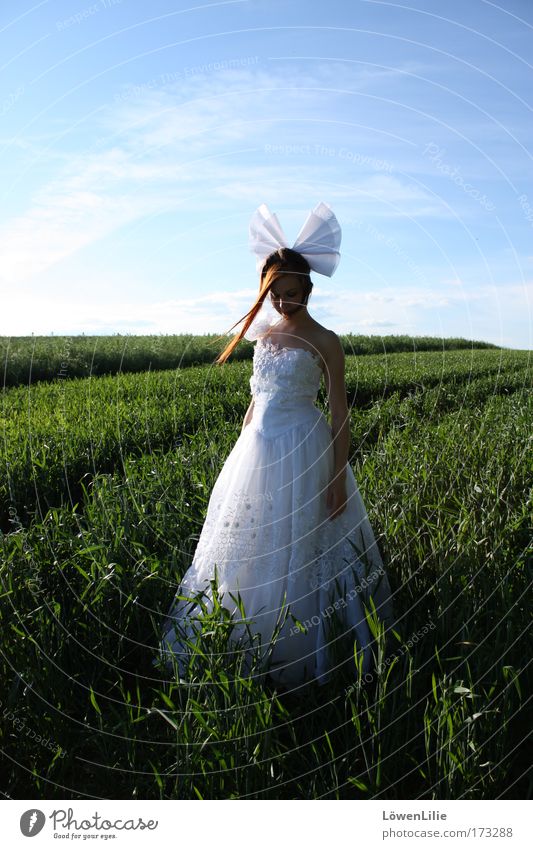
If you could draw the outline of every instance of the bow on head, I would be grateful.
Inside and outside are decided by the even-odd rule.
[[[325,202],[320,202],[309,214],[300,231],[292,248],[305,257],[313,271],[331,277],[337,268],[340,258],[339,248],[342,234],[340,226],[331,208]],[[256,265],[259,274],[266,258],[280,247],[289,247],[276,215],[271,212],[263,202],[258,208],[252,217],[249,227],[249,236],[250,250],[257,256]]]

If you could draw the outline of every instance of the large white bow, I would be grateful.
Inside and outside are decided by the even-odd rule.
[[[293,247],[306,258],[312,271],[331,277],[336,269],[340,259],[341,228],[331,208],[322,201],[309,214],[297,237]],[[271,213],[266,204],[261,204],[252,217],[249,228],[250,248],[256,255],[257,259],[256,266],[259,274],[265,261],[268,256],[280,247],[288,247],[285,236],[275,214]],[[279,315],[273,308],[268,297],[266,297],[257,315],[245,334],[246,339],[253,341],[266,332],[279,320]]]
[[[339,250],[342,233],[340,226],[334,213],[326,203],[320,202],[309,214],[300,231],[292,248],[305,257],[313,271],[331,277],[337,268],[340,258]],[[257,256],[256,265],[259,274],[266,258],[280,247],[289,247],[276,215],[271,212],[263,202],[253,214],[249,227],[249,236],[250,250]]]

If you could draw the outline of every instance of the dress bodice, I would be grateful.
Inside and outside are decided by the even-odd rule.
[[[322,370],[319,355],[301,347],[290,347],[277,345],[267,338],[259,338],[254,349],[253,366],[253,373],[250,379],[250,386],[254,401],[254,410],[251,424],[253,429],[260,430],[263,434],[275,436],[287,428],[315,420],[323,414],[314,404],[317,398]]]

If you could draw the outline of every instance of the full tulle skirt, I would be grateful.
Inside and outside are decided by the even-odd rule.
[[[231,614],[233,625],[232,640],[241,652],[252,634],[255,655],[265,659],[260,674],[267,674],[279,685],[289,687],[314,679],[324,684],[340,661],[334,647],[347,638],[362,654],[362,674],[371,671],[373,638],[367,619],[372,599],[376,613],[389,629],[393,622],[390,587],[370,522],[350,464],[345,467],[347,502],[344,512],[330,520],[327,508],[327,491],[334,472],[334,450],[330,427],[324,415],[311,403],[293,411],[286,409],[286,420],[278,414],[270,422],[268,408],[254,411],[253,421],[243,430],[225,462],[213,488],[193,560],[183,577],[163,628],[159,661],[171,673],[176,663],[181,677],[186,679],[190,648],[186,641],[197,641],[200,628],[201,605],[191,600],[200,592],[205,605],[212,610],[212,581],[215,576],[223,605]]]

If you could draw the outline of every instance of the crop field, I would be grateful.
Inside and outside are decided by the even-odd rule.
[[[313,685],[285,694],[243,672],[240,656],[225,653],[232,626],[220,605],[210,615],[187,684],[157,671],[152,664],[162,621],[195,549],[213,485],[239,434],[249,402],[253,344],[243,343],[225,366],[212,365],[223,344],[210,337],[2,338],[3,388],[0,416],[2,448],[0,484],[0,614],[1,628],[0,679],[1,791],[10,798],[267,799],[448,799],[531,798],[528,749],[531,703],[532,432],[531,353],[460,340],[342,337],[346,355],[346,388],[350,408],[351,462],[393,589],[397,625],[387,645],[371,610],[368,614],[376,639],[375,671],[366,677],[341,670],[326,688]],[[316,404],[329,415],[323,383]],[[357,645],[343,647],[358,663]]]

